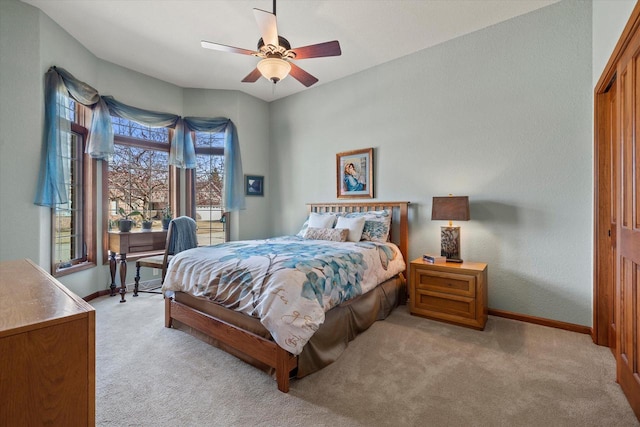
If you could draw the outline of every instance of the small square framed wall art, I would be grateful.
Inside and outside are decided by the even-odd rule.
[[[245,196],[264,196],[264,176],[250,175],[245,175]]]

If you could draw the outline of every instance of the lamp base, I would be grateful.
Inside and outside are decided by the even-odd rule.
[[[463,262],[460,258],[460,226],[441,226],[441,256],[445,256],[448,262]]]

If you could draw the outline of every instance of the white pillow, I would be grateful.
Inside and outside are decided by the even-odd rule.
[[[332,217],[332,218],[335,223],[335,219],[336,215],[332,213],[316,213],[314,212],[309,215],[303,224],[301,229],[297,234],[297,236],[302,237],[303,237],[307,229],[310,225],[310,220],[313,215],[313,217],[322,216],[328,216]],[[317,228],[332,228],[333,226],[333,221],[331,224],[326,227],[322,226],[317,226]]]
[[[337,221],[336,228],[347,228],[349,231],[348,237],[348,241],[355,242],[360,241],[362,234],[365,222],[365,217],[349,218],[344,217],[340,216]]]
[[[319,228],[333,228],[336,219],[336,215],[323,215],[313,212],[310,215],[309,220],[308,227]]]

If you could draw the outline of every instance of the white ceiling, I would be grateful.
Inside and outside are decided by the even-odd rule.
[[[40,9],[99,58],[185,88],[197,88],[239,90],[267,101],[278,99],[306,89],[302,84],[289,76],[275,86],[263,77],[253,84],[240,82],[255,67],[260,58],[204,49],[199,44],[203,40],[254,50],[260,35],[251,9],[257,8],[272,12],[273,0],[21,0]],[[551,4],[557,0],[279,0],[276,9],[279,34],[288,39],[293,48],[338,39],[342,50],[342,56],[301,60],[295,63],[319,79],[314,87],[358,72]]]

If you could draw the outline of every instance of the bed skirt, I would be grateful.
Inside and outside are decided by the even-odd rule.
[[[297,378],[301,378],[319,370],[335,361],[347,347],[349,342],[372,325],[375,321],[385,319],[397,305],[405,301],[406,281],[401,275],[390,279],[368,292],[335,307],[326,313],[325,321],[307,343],[298,358],[298,368],[291,373]],[[271,339],[270,334],[259,320],[218,305],[203,297],[195,297],[182,292],[174,292],[176,301],[191,307],[267,339]],[[173,327],[186,332],[267,372],[274,374],[272,369],[259,361],[195,329],[174,320]]]

